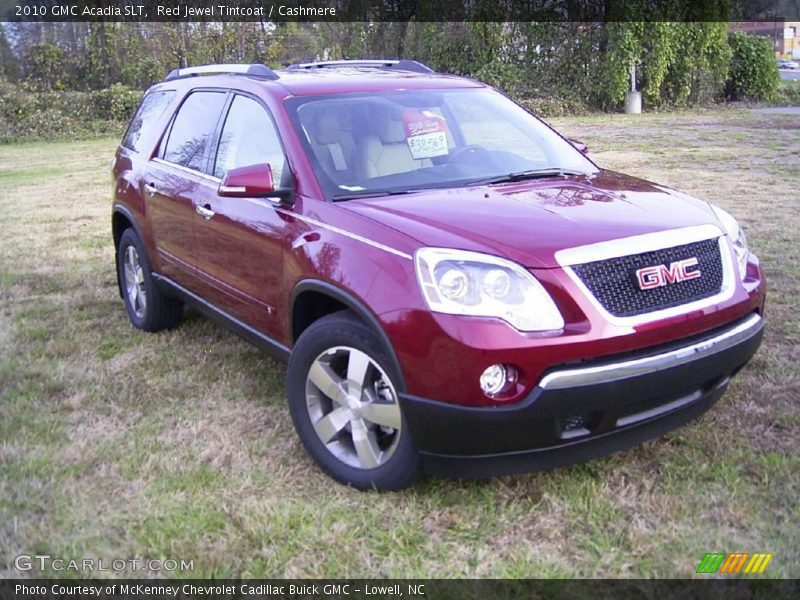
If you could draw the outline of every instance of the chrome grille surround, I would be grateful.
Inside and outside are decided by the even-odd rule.
[[[709,224],[647,234],[592,244],[558,251],[555,256],[557,261],[564,271],[590,302],[595,309],[610,323],[622,327],[629,327],[702,309],[732,298],[735,288],[735,272],[732,250],[726,236],[717,226]],[[623,316],[612,314],[586,285],[574,268],[580,265],[642,254],[657,252],[710,240],[716,240],[719,250],[722,274],[720,287],[718,293],[682,304],[633,315]]]

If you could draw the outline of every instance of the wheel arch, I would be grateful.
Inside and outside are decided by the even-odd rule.
[[[299,282],[293,290],[290,307],[289,326],[292,346],[307,327],[320,318],[327,315],[340,310],[350,310],[373,330],[380,340],[387,355],[392,362],[396,373],[400,376],[399,387],[404,391],[406,390],[403,371],[391,341],[377,316],[367,307],[365,303],[349,292],[328,282],[312,279],[306,279]],[[307,302],[322,302],[325,310],[306,317],[301,312]]]
[[[133,228],[138,237],[144,242],[141,229],[136,219],[129,209],[119,204],[113,206],[112,215],[112,232],[115,254],[114,252],[115,266],[117,265],[119,244],[124,231],[129,228]],[[121,298],[123,294],[119,270],[115,268],[117,279],[117,288]]]
[[[141,229],[136,219],[130,210],[121,204],[117,204],[113,206],[112,217],[112,232],[115,248],[118,248],[121,237],[125,229],[132,227],[140,239],[144,240]]]

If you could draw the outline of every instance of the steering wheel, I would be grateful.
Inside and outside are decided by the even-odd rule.
[[[486,149],[480,146],[474,145],[467,145],[460,148],[449,154],[449,162],[452,163],[458,162],[468,157],[473,158],[483,154],[488,153]]]

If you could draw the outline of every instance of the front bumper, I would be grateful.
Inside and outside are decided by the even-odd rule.
[[[682,425],[703,413],[721,397],[731,377],[748,362],[760,345],[763,333],[763,321],[756,312],[743,319],[710,332],[661,347],[597,362],[568,365],[549,370],[525,399],[511,406],[480,408],[433,401],[405,394],[400,396],[404,415],[427,472],[460,477],[494,476],[561,466],[594,458],[632,446]]]

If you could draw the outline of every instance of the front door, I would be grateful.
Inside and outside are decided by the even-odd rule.
[[[194,197],[199,213],[196,217],[197,266],[200,275],[210,287],[204,291],[210,301],[227,312],[272,337],[279,338],[279,309],[283,309],[285,302],[280,302],[286,215],[268,199],[219,197],[217,193],[219,181],[203,180],[198,186]],[[288,173],[285,157],[277,131],[266,108],[252,97],[236,94],[230,104],[214,153],[209,163],[214,177],[221,180],[229,169],[261,163],[270,163],[276,187]]]

